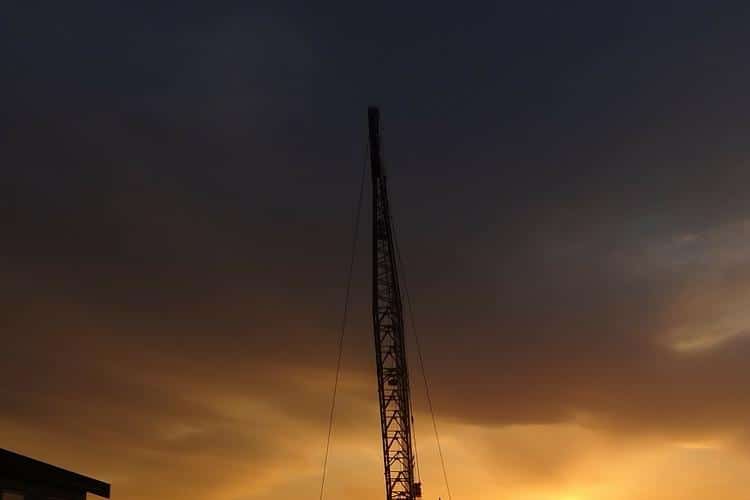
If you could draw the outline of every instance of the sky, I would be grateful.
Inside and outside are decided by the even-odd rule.
[[[113,498],[127,500],[263,500],[318,498],[355,208],[366,157],[366,106],[380,105],[391,201],[454,500],[746,500],[750,463],[750,215],[748,22],[747,2],[377,2],[82,2],[4,2],[0,19],[0,104],[0,341],[0,446],[112,483]],[[376,500],[384,493],[369,302],[369,195],[366,191],[325,497]],[[418,452],[425,499],[448,499],[409,331]]]

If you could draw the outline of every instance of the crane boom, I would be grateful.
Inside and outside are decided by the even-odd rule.
[[[373,195],[372,226],[373,236],[372,245],[372,309],[382,436],[386,490],[386,500],[414,500],[421,497],[421,484],[415,481],[414,470],[415,463],[412,442],[412,421],[407,362],[405,350],[403,311],[399,285],[397,264],[385,174],[381,159],[380,128],[380,115],[377,107],[369,107],[368,115],[371,174]]]

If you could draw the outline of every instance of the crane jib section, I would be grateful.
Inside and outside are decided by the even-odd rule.
[[[411,411],[408,374],[405,345],[403,313],[386,181],[381,160],[379,121],[379,112],[377,108],[368,108],[370,155],[373,195],[372,304],[373,328],[375,346],[386,488],[386,500],[413,500],[421,496],[421,485],[415,482],[414,471],[414,455],[412,446]]]

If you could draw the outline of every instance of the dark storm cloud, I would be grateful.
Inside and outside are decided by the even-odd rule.
[[[717,305],[750,296],[747,278],[747,142],[747,7],[741,3],[622,6],[596,4],[512,6],[484,2],[458,11],[451,5],[325,5],[225,6],[91,4],[5,7],[1,53],[11,69],[2,80],[0,222],[2,226],[0,327],[11,362],[0,364],[5,421],[40,428],[74,428],[70,432],[108,431],[123,413],[129,422],[114,440],[165,453],[200,457],[213,441],[232,458],[258,457],[271,443],[244,428],[268,425],[266,409],[234,421],[202,396],[253,397],[303,428],[325,418],[328,392],[289,375],[296,365],[301,378],[326,379],[332,366],[350,228],[364,150],[364,107],[371,102],[383,103],[385,146],[396,218],[439,412],[456,420],[492,424],[560,422],[593,416],[596,425],[620,430],[697,435],[741,429],[750,407],[746,394],[748,341],[732,319],[714,346],[713,326],[737,315],[741,303],[722,313]],[[367,331],[366,250],[358,267],[350,371],[369,378],[370,337]],[[351,429],[368,409],[359,389],[342,421]],[[98,409],[87,415],[71,414],[84,396]],[[51,369],[32,371],[26,363],[34,356]],[[686,354],[679,346],[709,346]]]

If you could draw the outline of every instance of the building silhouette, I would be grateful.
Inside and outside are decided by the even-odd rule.
[[[88,493],[104,498],[110,498],[110,485],[101,481],[66,470],[4,449],[0,449],[0,500],[85,500]]]

